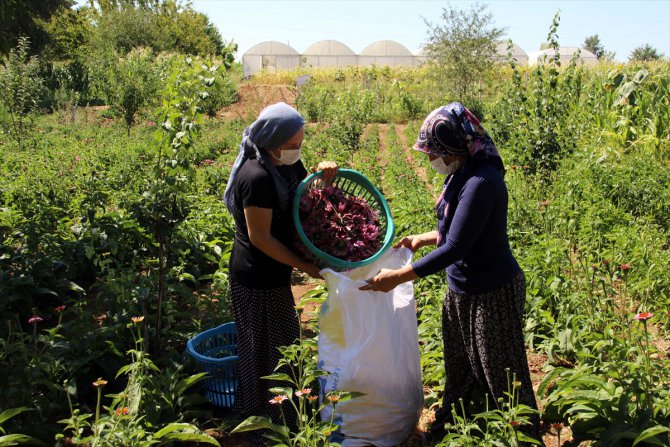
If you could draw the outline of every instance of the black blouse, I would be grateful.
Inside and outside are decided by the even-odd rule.
[[[233,213],[236,229],[234,243],[229,265],[230,279],[249,288],[272,288],[282,286],[290,286],[290,280],[292,267],[274,260],[253,245],[249,240],[248,229],[243,208],[255,207],[272,209],[271,235],[292,250],[296,236],[293,222],[291,205],[286,210],[280,207],[273,179],[267,170],[255,159],[249,159],[243,165],[238,173],[234,187],[235,204]],[[308,174],[301,160],[293,165],[275,167],[289,185],[290,197],[294,197],[295,188]]]

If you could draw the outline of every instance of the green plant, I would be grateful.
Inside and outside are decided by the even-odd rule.
[[[533,416],[537,417],[537,411],[519,403],[518,389],[521,384],[515,380],[514,375],[510,376],[508,371],[508,386],[507,399],[499,399],[496,409],[488,410],[488,397],[486,401],[486,411],[475,415],[472,420],[467,419],[465,406],[461,398],[460,403],[460,415],[454,405],[451,410],[454,423],[452,427],[454,432],[447,434],[442,441],[436,444],[440,447],[455,447],[459,446],[468,447],[483,446],[490,447],[502,445],[516,447],[523,445],[542,445],[541,440],[535,439],[524,432],[524,428],[532,423]]]
[[[176,442],[203,443],[219,446],[218,442],[191,424],[179,422],[171,422],[159,429],[151,423],[141,411],[145,385],[150,375],[159,371],[144,349],[144,340],[141,334],[141,325],[144,317],[133,317],[128,326],[132,333],[135,341],[135,349],[128,351],[134,361],[118,370],[117,377],[123,374],[128,376],[127,384],[121,393],[109,395],[112,400],[110,405],[103,408],[102,401],[102,390],[108,382],[100,378],[92,384],[97,393],[94,415],[87,413],[82,414],[79,408],[73,408],[70,395],[71,391],[66,382],[67,396],[71,414],[70,418],[59,421],[64,427],[64,432],[55,436],[60,445],[121,446],[159,446]],[[184,390],[194,383],[194,379],[186,383]]]
[[[39,440],[27,435],[15,433],[13,434],[6,434],[5,430],[2,426],[6,421],[22,413],[29,411],[33,411],[33,409],[22,407],[4,410],[0,414],[0,437],[0,447],[6,447],[23,444],[38,445],[47,445]]]
[[[0,69],[0,104],[4,109],[8,116],[0,122],[0,126],[16,141],[20,149],[25,149],[26,140],[33,140],[34,120],[33,115],[38,111],[38,101],[43,88],[43,81],[39,76],[39,60],[34,56],[30,58],[29,53],[30,42],[28,38],[21,36],[15,49],[11,50],[4,68]]]
[[[127,130],[128,136],[130,136],[130,130],[135,121],[136,114],[144,107],[152,104],[159,89],[159,77],[157,67],[154,63],[153,53],[148,49],[142,47],[132,51],[125,56],[119,57],[115,63],[109,65],[103,78],[98,80],[101,91],[108,104],[123,116]]]
[[[154,132],[152,147],[155,155],[155,165],[152,178],[145,187],[140,201],[134,206],[138,217],[156,237],[158,244],[158,295],[156,305],[156,348],[160,349],[162,309],[166,296],[166,282],[169,248],[174,230],[188,215],[190,211],[189,198],[188,194],[193,185],[196,171],[193,165],[193,147],[199,133],[202,116],[201,104],[207,97],[207,88],[214,83],[214,76],[219,67],[208,60],[195,60],[189,57],[176,57],[170,61],[171,70],[162,94],[163,104],[156,110],[157,122],[161,123],[160,129]]]

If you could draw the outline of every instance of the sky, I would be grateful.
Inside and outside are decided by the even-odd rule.
[[[319,40],[338,40],[357,53],[377,40],[392,40],[402,44],[413,53],[427,43],[428,29],[425,20],[435,25],[442,24],[442,11],[449,4],[458,9],[469,11],[474,2],[461,0],[381,0],[190,0],[194,9],[204,13],[219,30],[223,39],[238,44],[237,61],[251,47],[265,41],[277,41],[287,44],[300,53]],[[648,44],[670,58],[670,0],[490,0],[483,2],[493,17],[494,26],[506,29],[505,39],[511,39],[527,53],[537,51],[546,39],[554,15],[560,10],[560,21],[558,32],[560,45],[581,47],[586,37],[597,34],[606,51],[615,51],[615,61],[625,62],[634,48]]]

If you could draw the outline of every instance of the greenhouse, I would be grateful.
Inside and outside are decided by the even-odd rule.
[[[512,42],[511,51],[511,55],[513,59],[515,59],[518,64],[524,65],[528,63],[529,57],[527,53],[520,47],[516,44]],[[496,52],[498,56],[498,61],[502,62],[506,62],[508,59],[508,41],[499,41],[496,46]]]
[[[264,69],[272,72],[280,70],[289,70],[297,68],[300,64],[300,55],[296,50],[289,46],[280,42],[274,41],[267,41],[256,45],[249,49],[242,57],[243,71],[244,78],[251,76],[259,70]]]
[[[406,65],[408,66],[415,65],[415,56],[403,45],[394,41],[388,40],[380,40],[369,45],[360,52],[358,58],[358,65],[365,66],[377,65],[394,66]]]
[[[339,67],[357,64],[357,56],[347,45],[335,40],[322,40],[311,45],[302,53],[301,62],[301,66],[306,67],[322,68],[327,67]]]
[[[569,47],[560,47],[558,50],[560,57],[560,61],[561,65],[567,65],[575,54],[579,53],[578,59],[586,65],[595,65],[598,61],[597,57],[591,52],[585,49],[577,47]],[[545,57],[545,55],[548,61],[554,54],[554,50],[550,48],[545,50],[529,53],[528,58],[528,65],[535,65]]]

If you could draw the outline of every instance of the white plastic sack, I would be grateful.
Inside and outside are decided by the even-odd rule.
[[[406,248],[390,250],[374,263],[345,273],[340,273],[327,269],[321,271],[328,289],[328,297],[321,310],[318,346],[319,368],[331,374],[320,379],[322,400],[327,393],[338,390],[362,392],[366,395],[336,404],[334,422],[340,426],[340,433],[346,438],[341,442],[344,447],[371,445],[383,447],[395,446],[406,440],[417,424],[423,403],[423,397],[416,313],[412,282],[408,282],[387,293],[357,290],[382,268],[398,269],[411,261],[411,251]],[[321,412],[321,420],[331,420],[332,406],[328,405]]]

